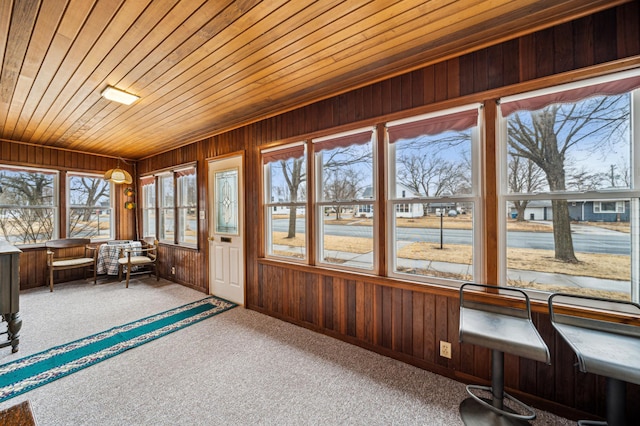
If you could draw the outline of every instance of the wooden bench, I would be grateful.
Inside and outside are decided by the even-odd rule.
[[[49,276],[50,291],[53,292],[53,275],[54,271],[80,268],[84,268],[86,277],[86,272],[88,268],[93,268],[93,280],[95,285],[97,281],[97,270],[96,266],[97,260],[97,247],[91,244],[90,239],[76,238],[68,239],[52,240],[45,243],[47,250],[47,264]]]

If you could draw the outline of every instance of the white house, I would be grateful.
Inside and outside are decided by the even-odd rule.
[[[552,220],[552,205],[551,201],[543,200],[545,201],[534,201],[536,200],[528,202],[524,215],[525,220]],[[515,219],[517,216],[517,211],[511,203],[510,208],[509,216]]]
[[[424,208],[422,203],[410,202],[408,203],[401,203],[395,204],[396,217],[409,218],[422,217],[424,214]],[[412,198],[417,197],[420,195],[401,183],[396,183],[396,199],[403,198]],[[371,205],[359,205],[354,216],[359,217],[373,217],[373,209]],[[363,198],[373,198],[372,193],[372,187],[367,187],[363,193]]]

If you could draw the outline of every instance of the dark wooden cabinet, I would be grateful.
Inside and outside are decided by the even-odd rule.
[[[19,267],[21,251],[8,243],[0,243],[0,313],[2,317],[2,321],[7,323],[7,330],[0,335],[1,336],[7,335],[7,340],[0,341],[0,347],[11,346],[14,353],[18,351],[19,337],[19,332],[21,328],[22,322],[19,316],[19,300],[20,284]]]

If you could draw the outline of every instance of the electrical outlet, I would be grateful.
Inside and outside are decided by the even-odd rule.
[[[172,266],[171,269],[171,274],[174,275],[176,274],[176,270],[175,266]]]
[[[450,359],[451,359],[452,355],[451,350],[451,343],[444,341],[440,341],[440,356]]]

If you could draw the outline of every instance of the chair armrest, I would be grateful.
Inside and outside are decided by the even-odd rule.
[[[156,247],[146,247],[144,248],[123,248],[123,251],[127,253],[132,253],[130,252],[137,253],[150,252],[154,252],[156,251]]]
[[[98,247],[92,244],[90,245],[85,245],[85,257],[92,257],[95,261],[97,259],[98,251]],[[90,256],[89,256],[89,252],[90,252],[94,253]]]

